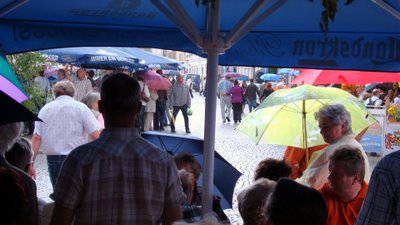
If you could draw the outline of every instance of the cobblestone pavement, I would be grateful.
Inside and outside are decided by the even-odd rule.
[[[243,174],[239,179],[235,188],[233,200],[233,209],[228,209],[224,211],[228,216],[233,224],[243,224],[238,211],[236,197],[239,192],[244,188],[249,186],[252,182],[254,171],[259,161],[266,158],[273,158],[282,159],[284,147],[275,145],[257,144],[235,129],[236,125],[232,122],[223,124],[220,114],[219,102],[217,102],[215,150],[219,153],[229,162]],[[203,138],[204,126],[205,102],[203,97],[196,92],[192,102],[193,115],[189,117],[191,131],[193,136]],[[52,200],[48,197],[52,190],[48,175],[45,156],[39,153],[36,164],[38,196],[50,202]],[[178,114],[176,124],[176,130],[178,134],[184,134],[185,132],[182,114]],[[371,164],[374,166],[378,158],[376,156]],[[246,107],[244,117],[248,112],[248,108]],[[169,132],[168,128],[165,132]]]

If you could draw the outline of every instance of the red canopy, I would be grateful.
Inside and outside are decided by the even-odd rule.
[[[339,70],[327,70],[305,69],[295,69],[300,71],[300,74],[292,80],[291,84],[308,84],[312,85],[325,84],[351,84],[364,85],[369,83],[386,82],[400,82],[400,73],[388,72],[375,72],[361,71]]]

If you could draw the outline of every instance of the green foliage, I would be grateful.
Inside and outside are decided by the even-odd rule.
[[[323,4],[324,9],[321,14],[320,27],[321,31],[325,33],[329,32],[328,31],[330,21],[334,21],[335,17],[336,14],[338,10],[337,5],[338,0],[321,0],[322,6]],[[195,3],[198,7],[200,4],[205,5],[210,2],[214,6],[216,0],[195,0]],[[354,0],[345,0],[345,5],[347,5],[351,4]],[[314,0],[310,0],[308,1],[314,2]]]
[[[328,32],[329,24],[330,21],[334,21],[335,17],[336,14],[338,10],[337,6],[337,2],[340,0],[321,0],[324,9],[321,14],[320,29],[325,33],[327,33]],[[346,0],[345,3],[345,5],[347,5],[351,4],[354,0]],[[314,0],[310,0],[308,1],[314,2]]]
[[[38,75],[43,68],[42,66],[46,60],[40,53],[36,52],[26,52],[28,53],[23,53],[12,55],[7,56],[9,62],[16,74],[18,79],[22,85],[24,90],[27,95],[29,99],[22,104],[33,112],[38,114],[38,110],[45,100],[44,97],[45,95],[41,89],[33,82],[34,78]]]

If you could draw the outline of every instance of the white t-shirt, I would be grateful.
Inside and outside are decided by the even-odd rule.
[[[191,90],[192,86],[192,79],[190,78],[188,78],[187,82],[186,80],[186,84]]]

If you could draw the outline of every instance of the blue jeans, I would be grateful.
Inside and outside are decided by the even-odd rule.
[[[247,99],[247,101],[249,108],[249,112],[253,112],[251,111],[256,108],[257,104],[257,100],[255,99],[253,100]]]
[[[54,188],[59,174],[62,164],[67,156],[65,155],[48,155],[47,158],[48,171],[50,176],[50,180],[53,187],[54,190]]]

